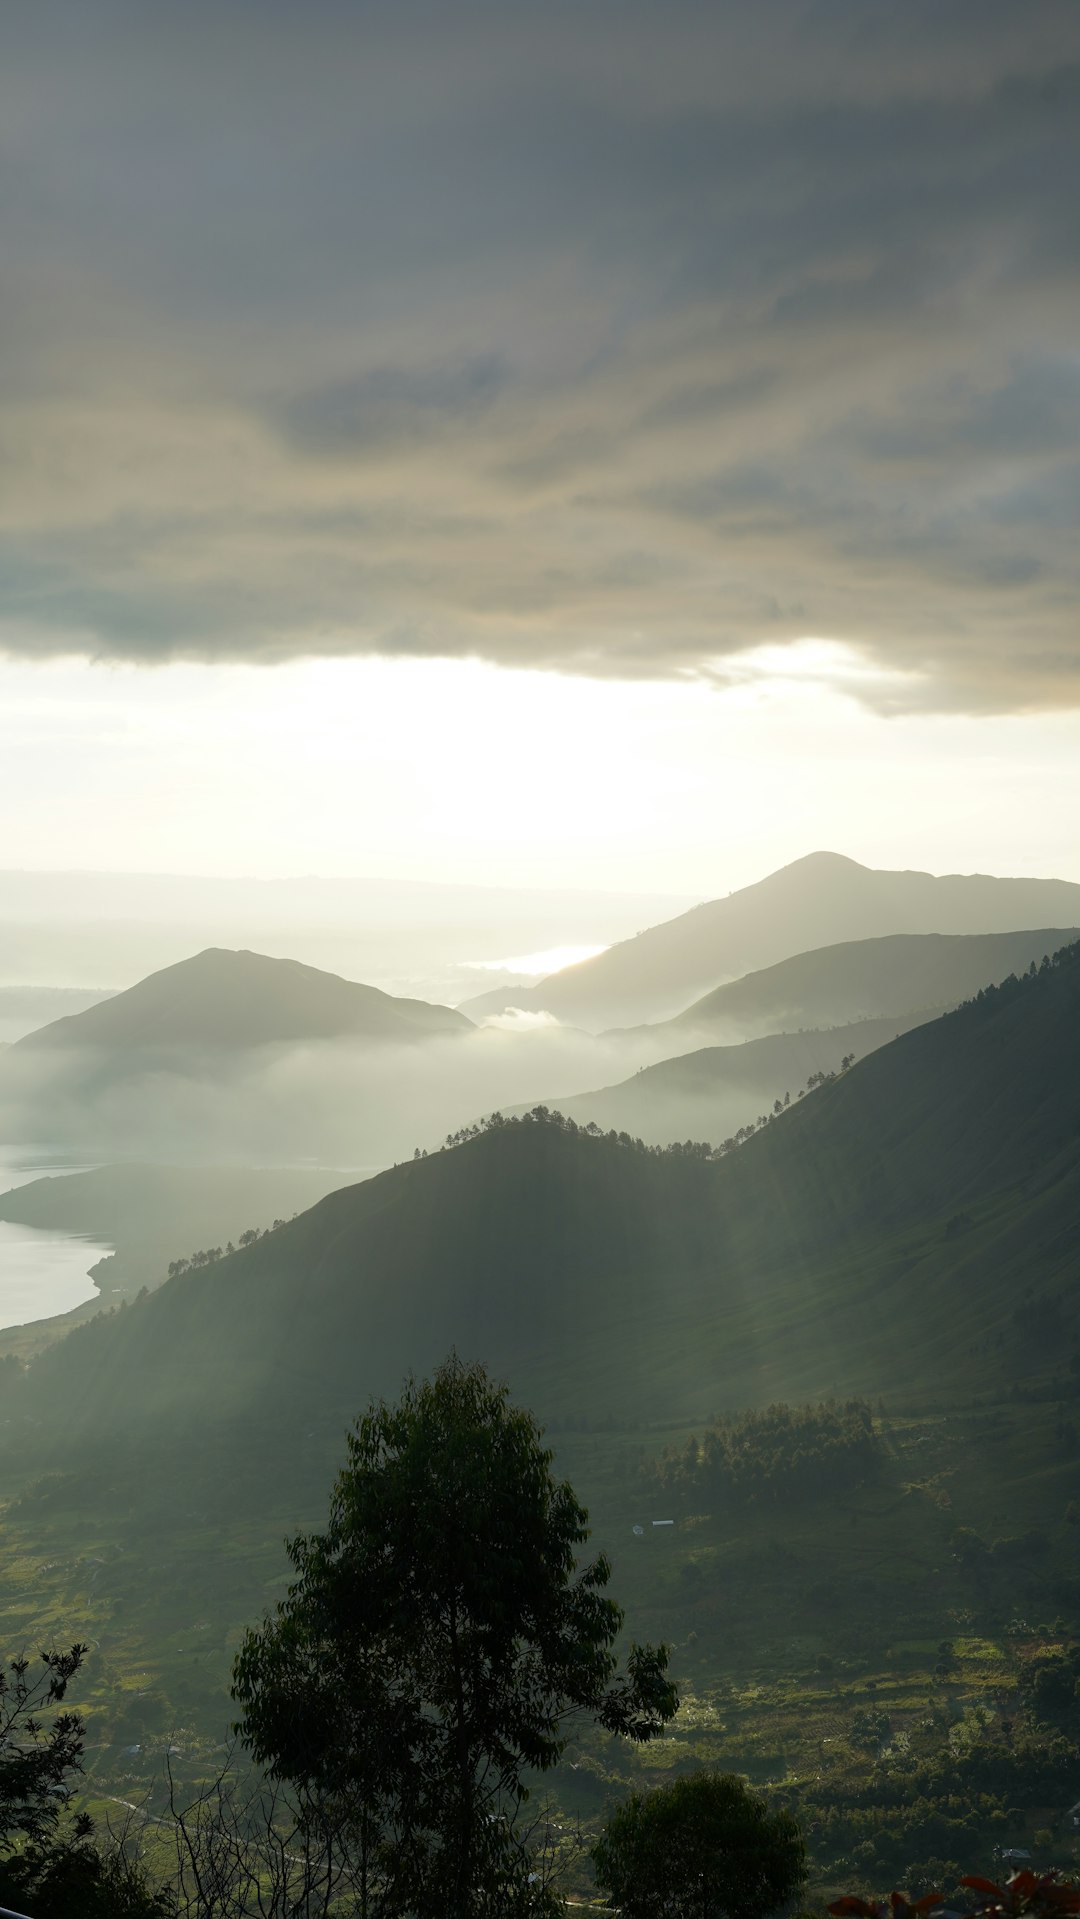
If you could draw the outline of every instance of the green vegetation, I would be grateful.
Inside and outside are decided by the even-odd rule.
[[[92,1823],[86,1812],[68,1813],[82,1767],[85,1729],[80,1715],[70,1710],[57,1711],[89,1648],[78,1642],[65,1651],[43,1652],[36,1674],[25,1654],[12,1659],[6,1671],[0,1670],[0,1899],[30,1903],[41,1919],[164,1919],[169,1907],[150,1892],[141,1875],[120,1858],[103,1856],[91,1843]]]
[[[170,1279],[178,1277],[189,1271],[197,1270],[216,1263],[224,1257],[228,1257],[238,1250],[243,1250],[257,1242],[267,1231],[277,1231],[287,1223],[284,1218],[276,1218],[269,1228],[250,1227],[238,1234],[236,1246],[230,1241],[224,1248],[220,1246],[194,1250],[190,1255],[179,1257],[169,1262],[166,1276]]]
[[[828,1404],[792,1408],[782,1403],[737,1415],[717,1415],[710,1421],[700,1441],[693,1434],[681,1448],[668,1448],[654,1468],[661,1489],[714,1513],[734,1504],[755,1501],[774,1504],[845,1492],[878,1471],[884,1451],[874,1428],[871,1409],[865,1401],[853,1400],[839,1406]]]
[[[1080,1789],[1080,1744],[1068,1688],[1080,1620],[1076,1513],[1080,1499],[1080,1353],[1076,1290],[1080,964],[1073,948],[1052,964],[906,1036],[795,1103],[719,1163],[696,1150],[654,1154],[541,1117],[498,1126],[328,1199],[274,1233],[60,1343],[5,1389],[3,1621],[9,1645],[70,1631],[95,1644],[87,1679],[90,1794],[132,1799],[172,1742],[185,1788],[206,1779],[228,1716],[228,1675],[245,1630],[283,1597],[279,1538],[315,1526],[354,1410],[457,1346],[503,1377],[557,1437],[558,1463],[588,1506],[633,1638],[668,1645],[683,1707],[666,1732],[638,1754],[599,1729],[578,1735],[550,1776],[568,1884],[584,1895],[592,1879],[571,1857],[575,1829],[591,1840],[615,1801],[702,1768],[741,1773],[803,1824],[815,1891],[939,1882],[1013,1844],[1069,1866],[1075,1844],[1061,1817]],[[787,1405],[778,1435],[837,1416],[855,1395],[873,1409],[867,1458],[824,1497],[725,1497],[692,1476],[685,1494],[664,1490],[654,1462],[700,1450],[713,1413],[722,1458],[754,1429],[739,1409]]]
[[[559,1859],[571,1891],[588,1895],[592,1877],[572,1843],[578,1828],[590,1839],[609,1808],[632,1792],[707,1767],[741,1773],[804,1825],[814,1889],[939,1882],[932,1861],[992,1871],[996,1845],[1034,1846],[1034,1832],[1051,1825],[1055,1842],[1037,1860],[1070,1865],[1076,1844],[1061,1824],[1080,1762],[1074,1721],[1038,1716],[1034,1673],[1071,1655],[1080,1619],[1074,1529],[1065,1512],[1080,1490],[1077,1459],[1061,1457],[1055,1403],[1000,1395],[960,1359],[948,1414],[904,1378],[901,1405],[874,1418],[884,1460],[875,1477],[827,1500],[680,1511],[642,1477],[641,1466],[686,1435],[583,1417],[558,1435],[557,1470],[571,1479],[591,1514],[593,1549],[610,1561],[629,1636],[668,1644],[682,1706],[663,1736],[638,1752],[601,1732],[577,1734],[550,1780]],[[170,1762],[189,1796],[214,1772],[229,1713],[229,1672],[246,1627],[284,1596],[282,1534],[325,1523],[325,1492],[341,1457],[341,1427],[315,1412],[301,1440],[243,1423],[177,1444],[166,1428],[137,1455],[128,1445],[31,1486],[5,1516],[4,1629],[10,1644],[69,1626],[95,1643],[86,1671],[90,1808],[101,1821],[114,1798],[138,1800],[149,1786],[156,1813],[164,1747],[181,1748]],[[978,1574],[953,1554],[959,1529],[975,1531],[989,1549]],[[1046,1544],[1035,1556],[994,1549],[1034,1531]],[[667,1515],[676,1525],[654,1532],[651,1519]],[[1013,1770],[989,1771],[1016,1749]]]
[[[0,1848],[8,1852],[19,1843],[40,1844],[55,1830],[60,1815],[56,1797],[63,1792],[82,1755],[82,1722],[71,1712],[58,1713],[46,1725],[40,1714],[63,1701],[70,1682],[81,1666],[87,1647],[78,1642],[67,1651],[42,1653],[40,1670],[32,1675],[31,1660],[24,1654],[11,1659],[7,1671],[0,1669]]]
[[[725,1046],[711,1046],[639,1069],[631,1078],[599,1090],[558,1099],[553,1103],[566,1118],[588,1127],[638,1135],[654,1149],[688,1134],[717,1141],[716,1156],[732,1150],[791,1102],[791,1088],[802,1085],[811,1090],[897,1037],[931,1015],[919,1014],[841,1026],[831,1030],[779,1034]],[[525,1107],[511,1110],[524,1115]]]
[[[129,1296],[164,1281],[170,1261],[185,1247],[219,1248],[239,1238],[251,1219],[267,1220],[307,1209],[331,1189],[339,1176],[318,1169],[156,1165],[130,1162],[83,1172],[38,1179],[0,1195],[0,1218],[44,1230],[69,1232],[116,1248],[93,1269],[93,1276],[106,1296],[118,1290]],[[54,1341],[60,1328],[45,1321],[29,1339],[25,1329],[0,1329],[0,1350],[18,1351],[23,1356]]]
[[[1080,1072],[1080,970],[1073,947],[1062,962],[907,1035],[783,1111],[717,1164],[702,1146],[645,1154],[539,1113],[331,1195],[273,1235],[116,1315],[95,1320],[40,1356],[25,1386],[25,1413],[43,1422],[34,1455],[82,1430],[101,1438],[163,1417],[187,1425],[246,1417],[304,1428],[315,1404],[344,1424],[368,1396],[394,1390],[410,1368],[434,1366],[454,1343],[488,1363],[546,1418],[602,1417],[695,1425],[717,1407],[893,1391],[896,1368],[951,1395],[960,1355],[1000,1355],[1007,1387],[1029,1376],[1060,1381],[1077,1321],[1070,1248],[1080,1200],[1075,1089]],[[1013,1316],[1026,1292],[1061,1321],[1052,1342],[1016,1326]]]
[[[397,1405],[368,1411],[349,1437],[349,1462],[336,1482],[327,1532],[293,1539],[288,1554],[297,1577],[273,1618],[246,1635],[236,1659],[234,1693],[244,1710],[240,1732],[257,1757],[316,1803],[340,1807],[359,1848],[372,1910],[471,1916],[525,1897],[534,1859],[517,1826],[530,1774],[549,1772],[567,1746],[570,1714],[591,1713],[609,1733],[645,1742],[659,1733],[678,1707],[664,1650],[632,1645],[621,1677],[612,1650],[623,1620],[619,1607],[604,1595],[611,1571],[602,1556],[580,1569],[576,1552],[588,1537],[587,1516],[567,1482],[556,1483],[535,1422],[477,1369],[450,1360],[429,1381],[408,1387]]]
[[[703,1771],[644,1793],[635,1793],[609,1817],[593,1852],[598,1887],[628,1919],[763,1919],[789,1903],[805,1879],[805,1851],[798,1827],[786,1810],[771,1812],[761,1798],[749,1792],[739,1777]]]

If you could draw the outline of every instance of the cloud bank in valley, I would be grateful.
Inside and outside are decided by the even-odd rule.
[[[9,1050],[0,1055],[0,1139],[15,1142],[49,1137],[73,1152],[195,1163],[317,1164],[365,1174],[440,1145],[447,1134],[497,1109],[550,1100],[610,1082],[679,1049],[668,1035],[591,1036],[545,1015],[524,1013],[458,1035],[438,1036],[414,1045],[344,1038],[239,1049],[231,1055],[212,1048],[155,1047],[124,1053],[58,1047],[43,1055]]]
[[[8,27],[0,93],[7,198],[0,452],[1,644],[12,654],[274,662],[305,655],[465,656],[595,676],[744,675],[755,650],[811,636],[846,643],[870,665],[848,687],[881,709],[1014,710],[1080,701],[1076,520],[1080,514],[1080,363],[1075,344],[1080,174],[1080,16],[1068,0],[863,5],[861,0],[572,7],[291,5],[279,0],[153,10],[108,0],[43,0]]]

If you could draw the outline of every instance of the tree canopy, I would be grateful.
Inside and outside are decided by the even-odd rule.
[[[297,1576],[275,1615],[247,1634],[235,1663],[234,1694],[242,1707],[241,1734],[261,1763],[320,1802],[345,1806],[367,1863],[366,1911],[451,1914],[460,1919],[530,1901],[529,1855],[514,1826],[531,1774],[555,1765],[569,1737],[568,1718],[587,1711],[607,1729],[642,1741],[659,1732],[678,1706],[664,1649],[632,1646],[620,1674],[614,1649],[623,1614],[605,1591],[611,1571],[603,1556],[580,1566],[577,1553],[588,1537],[587,1516],[567,1482],[557,1482],[538,1426],[483,1371],[452,1358],[429,1381],[408,1383],[399,1404],[373,1406],[348,1437],[348,1462],[335,1484],[326,1532],[296,1537],[287,1548]]]
[[[63,1701],[70,1682],[82,1666],[88,1647],[78,1642],[66,1651],[42,1652],[39,1671],[34,1672],[29,1658],[23,1654],[11,1660],[7,1669],[0,1668],[0,1853],[8,1853],[26,1844],[40,1844],[54,1832],[71,1775],[80,1769],[85,1737],[81,1716],[66,1710],[46,1719],[41,1716]]]
[[[79,1641],[66,1650],[42,1652],[37,1670],[27,1655],[19,1655],[0,1668],[0,1904],[24,1905],[43,1919],[167,1919],[172,1909],[167,1895],[151,1892],[139,1870],[115,1855],[104,1855],[91,1844],[92,1823],[85,1813],[68,1816],[68,1803],[82,1769],[85,1727],[79,1713],[61,1709],[69,1684],[82,1668],[88,1647]]]
[[[797,1891],[805,1879],[805,1852],[798,1826],[786,1811],[773,1812],[735,1775],[702,1771],[651,1791],[632,1794],[610,1817],[592,1854],[598,1887],[622,1910],[623,1919],[765,1919]]]
[[[774,1504],[843,1491],[876,1473],[885,1453],[867,1401],[853,1398],[841,1404],[831,1402],[793,1407],[781,1402],[733,1415],[717,1415],[709,1422],[700,1441],[694,1435],[679,1448],[667,1450],[652,1468],[666,1492],[708,1500],[714,1509],[755,1500]]]

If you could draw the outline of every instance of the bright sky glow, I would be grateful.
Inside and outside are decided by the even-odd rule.
[[[855,698],[861,663],[844,649],[812,644],[742,659],[736,680],[594,681],[468,662],[352,660],[300,662],[276,668],[0,663],[0,815],[7,825],[0,866],[32,868],[383,876],[499,885],[668,890],[711,896],[747,883],[812,849],[828,847],[874,865],[1080,876],[1080,714],[883,716]]]

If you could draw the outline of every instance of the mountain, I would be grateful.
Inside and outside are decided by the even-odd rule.
[[[111,996],[109,989],[26,986],[0,986],[0,1044],[14,1042],[48,1022],[63,1016],[77,1014],[92,1005]]]
[[[0,870],[0,981],[76,988],[87,983],[126,987],[184,954],[215,944],[293,958],[353,980],[370,981],[392,994],[451,1004],[480,986],[518,977],[512,956],[535,955],[563,946],[593,949],[693,904],[694,893],[615,893],[559,887],[546,889],[444,884],[399,879],[223,876]],[[74,1006],[45,1011],[21,1028],[24,1033]]]
[[[945,1011],[978,991],[986,982],[1019,973],[1077,937],[1077,928],[1045,928],[1031,931],[975,935],[899,934],[866,940],[845,942],[806,952],[717,988],[664,1025],[672,1034],[714,1032],[718,1038],[741,1038],[913,1014]]]
[[[848,1053],[859,1059],[978,991],[985,980],[1022,972],[1077,936],[1074,929],[1042,929],[1030,932],[983,935],[906,934],[839,944],[800,955],[716,989],[672,1020],[605,1036],[610,1039],[667,1037],[676,1055],[645,1067],[617,1084],[545,1102],[580,1123],[623,1130],[656,1145],[690,1137],[719,1143],[817,1074],[835,1072]],[[693,1047],[693,1041],[708,1035],[729,1043]]]
[[[589,1832],[617,1792],[705,1764],[783,1788],[811,1832],[872,1779],[876,1847],[884,1818],[897,1823],[897,1880],[925,1853],[928,1818],[976,1831],[968,1851],[990,1857],[1004,1797],[1030,1825],[1071,1798],[1075,1755],[1054,1717],[1038,1747],[1020,1688],[1076,1622],[1076,1255],[1080,1214],[1080,948],[1053,965],[909,1032],[812,1094],[721,1161],[637,1150],[548,1119],[505,1124],[329,1197],[246,1250],[86,1325],[38,1356],[22,1378],[3,1368],[0,1468],[6,1554],[0,1597],[15,1643],[35,1644],[52,1620],[94,1646],[88,1667],[95,1790],[129,1798],[133,1777],[151,1787],[174,1737],[194,1786],[231,1716],[228,1680],[240,1633],[284,1591],[283,1538],[325,1523],[327,1494],[345,1455],[345,1428],[374,1393],[396,1397],[407,1369],[426,1370],[450,1348],[489,1363],[548,1426],[558,1463],[590,1509],[593,1550],[609,1559],[629,1638],[669,1644],[684,1706],[660,1754],[623,1752],[583,1731],[550,1783],[559,1806]],[[786,1479],[783,1451],[754,1478],[754,1496],[728,1498],[694,1473],[705,1422],[714,1412],[858,1394],[874,1403],[879,1450],[862,1483]],[[821,1750],[865,1723],[900,1754],[894,1769],[861,1743],[840,1773]],[[974,1696],[994,1717],[959,1751],[954,1731]],[[776,1422],[768,1413],[747,1428],[758,1467]],[[847,1884],[851,1853],[829,1853],[829,1883]],[[676,1463],[659,1478],[652,1465],[667,1448]]]
[[[451,1347],[486,1361],[545,1414],[576,1410],[655,1419],[693,1418],[715,1406],[844,1390],[953,1392],[957,1358],[977,1338],[1000,1337],[1007,1363],[1020,1353],[1028,1376],[1051,1364],[1076,1329],[1075,1250],[1080,1214],[1080,945],[1034,976],[1012,981],[890,1043],[804,1100],[719,1162],[641,1151],[549,1121],[503,1122],[466,1143],[335,1193],[269,1237],[209,1270],[185,1274],[114,1318],[94,1321],[41,1356],[27,1381],[28,1405],[54,1434],[130,1430],[166,1420],[170,1433],[220,1420],[272,1430],[279,1445],[315,1416],[341,1422],[374,1393],[395,1391],[404,1371],[428,1367]],[[1056,1330],[1052,1340],[1025,1352],[1018,1312],[1026,1298]]]
[[[760,882],[700,906],[607,949],[604,953],[554,974],[533,988],[501,989],[464,1002],[461,1009],[475,1020],[513,1008],[548,1011],[562,1020],[593,1030],[672,1018],[694,1000],[725,982],[815,948],[902,933],[974,934],[1080,924],[1080,885],[1061,881],[878,871],[831,852],[817,852],[797,861]]]
[[[775,1099],[796,1098],[811,1076],[836,1072],[847,1055],[862,1059],[930,1016],[918,1012],[881,1019],[859,1021],[825,1030],[771,1034],[735,1045],[701,1048],[642,1068],[623,1082],[546,1103],[581,1126],[593,1122],[604,1130],[624,1131],[654,1146],[687,1139],[720,1143],[773,1107]]]
[[[470,1020],[451,1008],[390,995],[289,959],[270,958],[253,952],[213,948],[154,973],[127,990],[25,1036],[12,1050],[21,1054],[46,1048],[119,1052],[135,1049],[205,1047],[230,1050],[289,1042],[333,1039],[348,1035],[372,1039],[410,1040],[469,1030]]]

